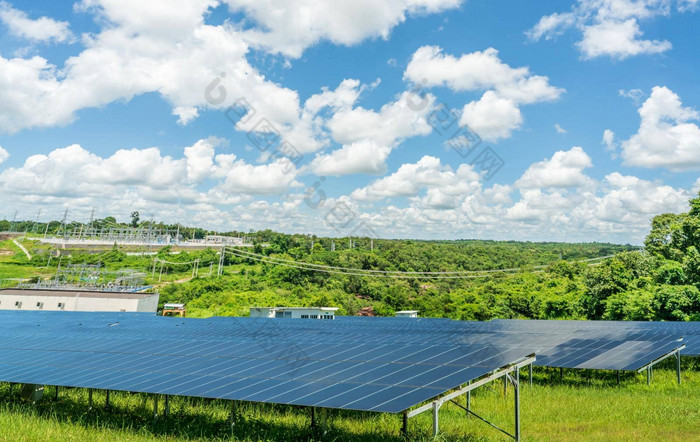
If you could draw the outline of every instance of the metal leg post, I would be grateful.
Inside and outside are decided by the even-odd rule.
[[[164,416],[168,416],[169,414],[170,409],[169,402],[169,395],[165,395],[165,403]]]
[[[677,372],[677,379],[679,386],[681,383],[681,354],[679,349],[676,354],[677,362],[676,366]]]
[[[433,403],[433,437],[437,437],[439,430],[439,422],[438,415],[439,407],[437,403],[435,403],[437,402]]]
[[[107,389],[106,394],[105,408],[108,409],[110,408],[110,391],[108,390]]]
[[[402,416],[402,428],[401,432],[403,437],[408,438],[408,417],[407,413],[403,413]]]
[[[651,367],[648,367],[647,370],[647,385],[650,385],[651,377]]]
[[[519,382],[520,378],[519,373],[519,369],[516,368],[515,373],[515,396],[514,400],[515,404],[515,440],[520,442],[520,384]]]
[[[154,419],[158,417],[158,394],[155,394],[154,397],[154,412],[153,410]]]
[[[532,387],[533,381],[533,365],[531,364],[529,364],[529,381],[530,387]]]
[[[91,410],[93,407],[93,391],[92,389],[88,389],[88,395],[89,409]]]

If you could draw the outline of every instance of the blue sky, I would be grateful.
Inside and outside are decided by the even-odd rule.
[[[331,1],[162,0],[153,2],[85,0],[78,2],[0,1],[0,216],[26,218],[58,219],[67,207],[71,219],[84,221],[94,207],[96,215],[127,219],[133,209],[161,221],[195,224],[218,230],[265,229],[340,236],[360,234],[391,237],[641,242],[654,214],[683,211],[700,186],[699,69],[696,0],[612,0],[546,1],[426,0],[358,1],[342,7]],[[457,131],[480,136],[470,155],[461,155],[449,142]],[[501,159],[488,164],[476,160],[487,148]],[[447,132],[436,127],[436,118],[448,115],[453,123]],[[275,143],[263,152],[253,142],[264,135]],[[278,133],[274,138],[259,124],[262,120]],[[244,98],[250,109],[232,106]]]

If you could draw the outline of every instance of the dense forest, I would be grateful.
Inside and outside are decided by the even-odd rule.
[[[580,244],[466,240],[452,241],[379,240],[367,238],[321,238],[311,235],[288,235],[267,230],[246,233],[255,246],[239,253],[226,253],[223,276],[211,271],[219,262],[218,250],[184,251],[174,254],[171,247],[163,247],[155,256],[130,256],[117,247],[101,253],[74,251],[67,258],[69,263],[99,264],[111,269],[128,268],[148,273],[148,283],[155,284],[166,274],[166,281],[180,281],[160,284],[161,302],[187,302],[190,316],[246,315],[250,306],[300,306],[319,305],[340,307],[339,314],[392,315],[395,311],[407,309],[419,310],[421,315],[470,320],[501,318],[646,320],[700,320],[700,197],[690,201],[688,213],[660,215],[654,218],[644,248],[600,243]],[[31,266],[52,265],[40,248],[36,246]],[[435,275],[500,269],[492,272],[441,278]],[[382,272],[407,272],[405,277],[385,277]],[[338,271],[327,272],[318,269],[357,269],[351,275]],[[200,270],[195,278],[188,278],[196,261]],[[410,272],[448,272],[428,275]]]

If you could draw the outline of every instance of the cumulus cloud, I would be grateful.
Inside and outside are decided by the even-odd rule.
[[[438,12],[458,7],[463,0],[395,0],[387,2],[377,2],[369,0],[359,0],[341,3],[331,0],[314,1],[302,0],[224,0],[235,13],[241,11],[259,26],[245,30],[242,34],[246,41],[255,46],[296,58],[300,57],[305,49],[323,40],[329,41],[335,44],[350,46],[369,38],[387,38],[394,27],[405,21],[407,16]]]
[[[336,176],[361,173],[368,174],[379,174],[385,172],[386,168],[385,162],[391,151],[391,147],[384,145],[380,145],[373,141],[369,140],[364,140],[350,143],[345,145],[341,148],[330,153],[316,156],[309,167],[318,175],[332,175]]]
[[[443,53],[441,48],[436,46],[423,46],[414,53],[404,73],[404,78],[418,84],[423,83],[427,86],[445,86],[455,91],[473,91],[493,89],[499,96],[523,104],[555,100],[563,93],[563,89],[551,86],[547,77],[531,74],[527,67],[513,68],[500,60],[497,49],[492,48],[463,55],[459,58]]]
[[[377,111],[360,107],[352,107],[346,106],[338,109],[326,123],[333,140],[344,146],[327,154],[318,154],[309,166],[310,170],[319,175],[342,175],[358,173],[376,174],[385,172],[386,168],[385,162],[391,151],[407,138],[431,134],[432,128],[426,118],[434,108],[435,97],[426,93],[421,108],[412,107],[412,97],[410,92],[404,92],[393,101],[384,105]]]
[[[0,20],[8,29],[12,35],[34,42],[65,42],[73,39],[73,35],[69,28],[69,23],[64,21],[59,21],[46,17],[41,17],[37,19],[31,19],[25,12],[15,9],[8,2],[0,1]]]
[[[549,159],[531,165],[520,178],[516,181],[515,186],[522,188],[544,188],[557,187],[561,188],[585,186],[592,180],[583,173],[584,169],[592,167],[592,160],[584,151],[581,147],[573,147],[568,151],[558,151]]]
[[[612,130],[608,129],[606,129],[603,134],[602,142],[605,146],[605,150],[613,152],[617,149],[617,145],[615,142],[615,134]]]
[[[534,27],[526,32],[529,39],[533,41],[554,39],[570,28],[577,28],[582,34],[582,38],[576,45],[585,59],[607,56],[616,59],[623,59],[631,56],[666,52],[672,48],[672,44],[666,40],[651,40],[643,38],[644,34],[639,25],[641,21],[648,20],[661,16],[668,16],[674,8],[681,13],[696,10],[697,0],[578,0],[569,12],[557,13],[542,17]]]
[[[421,190],[428,190],[423,201],[425,205],[435,208],[454,207],[459,197],[464,197],[472,193],[480,187],[480,175],[469,165],[463,164],[455,171],[450,166],[442,164],[440,159],[432,156],[425,156],[416,163],[404,164],[394,173],[388,176],[377,180],[365,187],[356,190],[350,195],[354,199],[363,201],[370,200],[377,200],[385,198],[418,196]]]
[[[612,21],[606,21],[593,25],[585,27],[583,31],[583,39],[577,44],[586,59],[594,58],[605,55],[615,58],[622,59],[635,55],[661,53],[670,50],[672,46],[670,42],[666,41],[639,39],[643,35],[636,20],[630,19],[622,22]]]
[[[107,157],[102,157],[76,144],[56,149],[45,155],[30,155],[21,166],[8,168],[0,172],[0,186],[4,190],[3,195],[12,195],[20,200],[35,201],[63,199],[67,201],[88,197],[100,201],[120,199],[127,194],[138,200],[172,204],[183,202],[195,204],[210,204],[229,201],[240,201],[252,195],[278,193],[298,184],[295,180],[297,171],[288,159],[280,159],[267,165],[251,165],[231,154],[216,154],[215,150],[222,140],[212,138],[197,141],[194,145],[184,148],[182,157],[176,158],[162,154],[158,147],[121,149]],[[208,180],[212,181],[203,190],[198,186]]]
[[[500,98],[494,91],[487,91],[480,100],[469,103],[464,106],[459,125],[468,126],[477,133],[483,139],[487,141],[497,141],[497,140],[510,137],[513,130],[518,129],[522,123],[522,116],[520,111],[516,104],[511,100],[506,98]]]
[[[455,91],[485,91],[480,99],[466,104],[463,109],[460,124],[469,126],[485,140],[492,141],[510,137],[513,131],[520,127],[523,120],[519,105],[556,100],[565,90],[550,85],[548,77],[531,74],[527,67],[514,68],[501,61],[497,50],[492,48],[467,54],[457,57],[443,53],[441,48],[434,46],[425,46],[418,49],[413,55],[404,73],[404,78],[414,83],[428,87],[445,86]]]
[[[562,134],[568,133],[567,132],[567,130],[566,130],[561,126],[557,123],[555,123],[554,127],[557,133]]]
[[[9,152],[0,146],[0,164],[1,164],[8,159],[10,155]]]
[[[700,114],[695,110],[689,107],[684,107],[679,96],[666,87],[655,86],[649,97],[638,110],[640,117],[640,126],[636,134],[621,143],[622,154],[625,164],[650,168],[664,168],[674,171],[696,170],[700,169],[700,127],[690,121],[696,121],[700,118]]]

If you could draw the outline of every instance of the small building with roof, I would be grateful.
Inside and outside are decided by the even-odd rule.
[[[7,288],[0,290],[0,310],[33,310],[62,311],[113,312],[157,312],[159,293],[124,292],[108,291],[93,291],[74,289],[27,289]]]
[[[335,319],[335,312],[339,309],[334,307],[250,307],[250,317],[276,318],[321,319]]]

